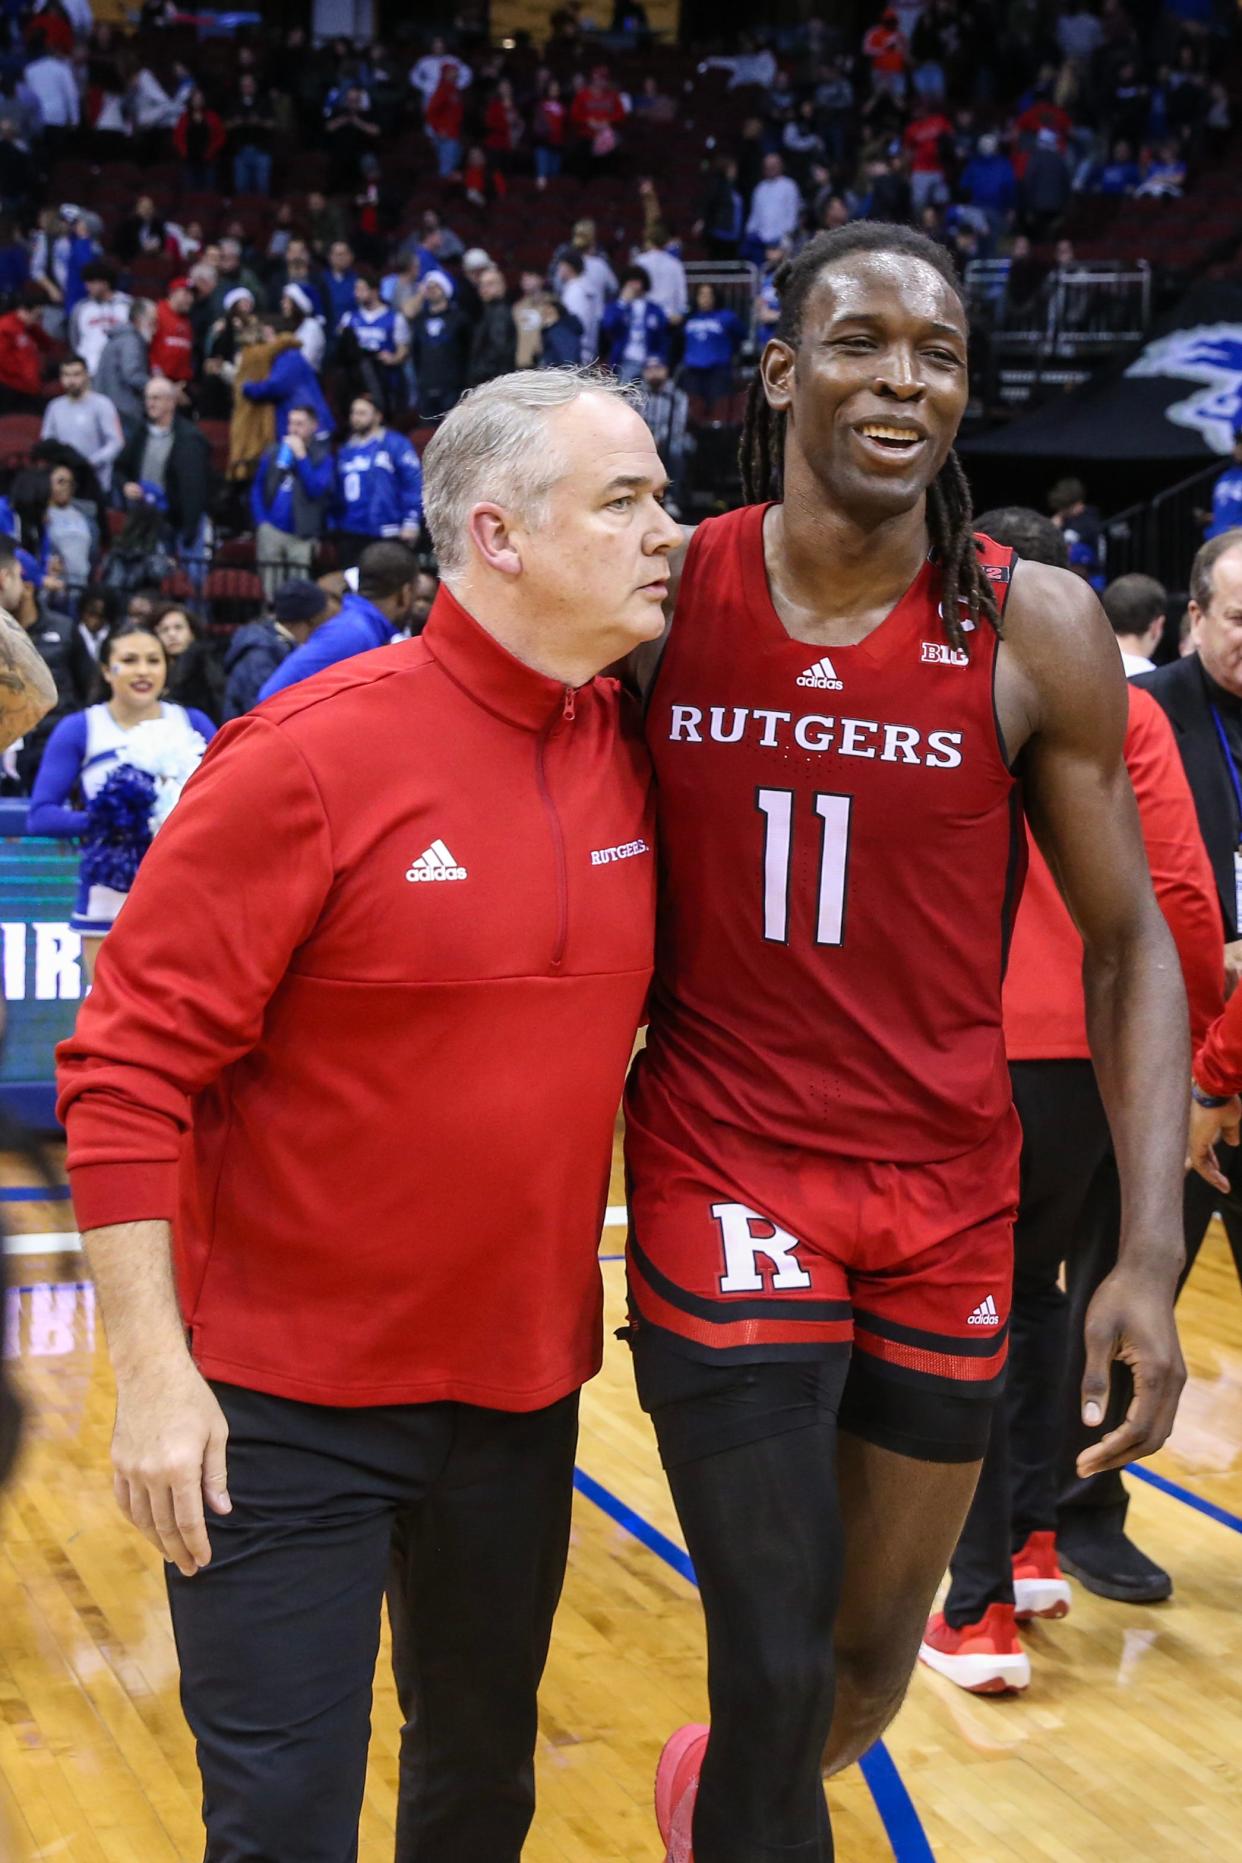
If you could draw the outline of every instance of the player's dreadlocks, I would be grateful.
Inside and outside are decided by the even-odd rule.
[[[929,534],[943,573],[941,608],[951,644],[962,649],[961,605],[976,625],[982,616],[999,632],[1000,613],[989,581],[982,572],[974,539],[971,497],[966,477],[956,454],[951,450],[936,478],[928,487],[926,514]],[[796,258],[780,266],[773,279],[780,298],[780,317],[773,334],[795,348],[799,342],[805,301],[813,284],[826,265],[864,254],[893,252],[922,260],[934,268],[961,300],[962,288],[951,258],[943,248],[919,232],[903,226],[874,222],[860,222],[817,235]],[[760,376],[750,386],[740,444],[740,462],[744,500],[749,503],[781,498],[786,416],[769,406]]]

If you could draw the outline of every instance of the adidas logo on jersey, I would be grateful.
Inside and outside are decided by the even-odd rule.
[[[797,677],[796,684],[801,687],[837,690],[843,689],[843,683],[837,676],[831,660],[826,655]]]
[[[466,868],[457,864],[442,840],[437,839],[413,862],[405,877],[409,882],[439,882],[463,880],[468,877]]]
[[[923,663],[935,663],[962,666],[969,666],[969,655],[965,650],[954,648],[945,643],[923,642],[921,657]]]
[[[967,1324],[994,1326],[999,1323],[999,1316],[993,1297],[989,1294],[968,1317]]]

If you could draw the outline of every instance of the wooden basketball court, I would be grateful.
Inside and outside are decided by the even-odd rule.
[[[841,1863],[906,1862],[1130,1863],[1187,1854],[1218,1863],[1242,1860],[1242,1298],[1222,1237],[1212,1235],[1179,1311],[1191,1377],[1172,1444],[1150,1467],[1156,1481],[1132,1481],[1134,1537],[1174,1573],[1175,1599],[1157,1608],[1105,1604],[1076,1588],[1073,1615],[1030,1634],[1033,1686],[1021,1699],[980,1700],[921,1670],[883,1751],[836,1783],[831,1795]],[[82,1255],[23,1252],[15,1262],[6,1336],[32,1409],[26,1454],[0,1516],[0,1807],[2,1863],[198,1863],[203,1849],[193,1748],[178,1708],[176,1669],[158,1557],[116,1513],[107,1460],[113,1396],[101,1326]],[[634,1402],[627,1351],[610,1336],[623,1311],[622,1228],[610,1226],[602,1235],[609,1341],[604,1373],[586,1392],[571,1562],[542,1696],[538,1815],[525,1854],[530,1863],[658,1863],[661,1853],[650,1809],[652,1772],[663,1737],[682,1720],[706,1717],[701,1616],[647,1423]],[[381,1653],[362,1836],[361,1863],[391,1859],[397,1752],[397,1706]],[[4,1218],[20,1248],[73,1224],[66,1203],[8,1203]]]

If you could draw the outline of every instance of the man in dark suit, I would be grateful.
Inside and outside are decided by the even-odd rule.
[[[1231,991],[1242,973],[1239,902],[1242,892],[1242,592],[1242,528],[1231,529],[1203,544],[1191,568],[1189,610],[1196,652],[1133,678],[1158,701],[1173,727],[1215,879],[1220,908],[1226,988]],[[1128,1498],[1119,1472],[1111,1471],[1083,1482],[1074,1474],[1074,1459],[1085,1444],[1074,1405],[1064,1430],[1057,1548],[1063,1568],[1099,1595],[1138,1603],[1167,1597],[1173,1588],[1168,1574],[1136,1548],[1123,1532]],[[1218,1154],[1233,1187],[1227,1196],[1191,1171],[1184,1194],[1185,1282],[1214,1212],[1219,1211],[1242,1279],[1242,1150],[1219,1145]],[[1094,1247],[1106,1252],[1117,1233],[1120,1209],[1101,1206],[1092,1227]],[[1106,1427],[1125,1410],[1124,1378],[1115,1377]],[[1108,1263],[1101,1257],[1082,1279],[1088,1289]],[[1101,1185],[1101,1198],[1115,1197],[1115,1185]]]

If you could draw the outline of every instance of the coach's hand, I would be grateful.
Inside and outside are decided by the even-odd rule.
[[[1111,1363],[1117,1359],[1130,1367],[1135,1392],[1123,1423],[1078,1456],[1077,1471],[1082,1479],[1154,1453],[1165,1442],[1173,1423],[1186,1373],[1177,1334],[1173,1308],[1174,1288],[1166,1268],[1156,1273],[1121,1263],[1101,1284],[1090,1304],[1085,1321],[1086,1366],[1082,1386],[1082,1418],[1089,1429],[1103,1422],[1109,1398]]]
[[[1192,1099],[1186,1167],[1197,1172],[1215,1188],[1227,1194],[1232,1186],[1221,1168],[1216,1151],[1217,1142],[1221,1140],[1231,1146],[1237,1146],[1242,1139],[1242,1100],[1235,1095],[1219,1107],[1207,1108]]]
[[[186,1352],[180,1360],[158,1359],[118,1383],[117,1412],[112,1448],[115,1496],[123,1513],[182,1575],[190,1578],[211,1561],[211,1549],[205,1523],[204,1502],[219,1515],[231,1512],[226,1476],[227,1421],[216,1398]]]

